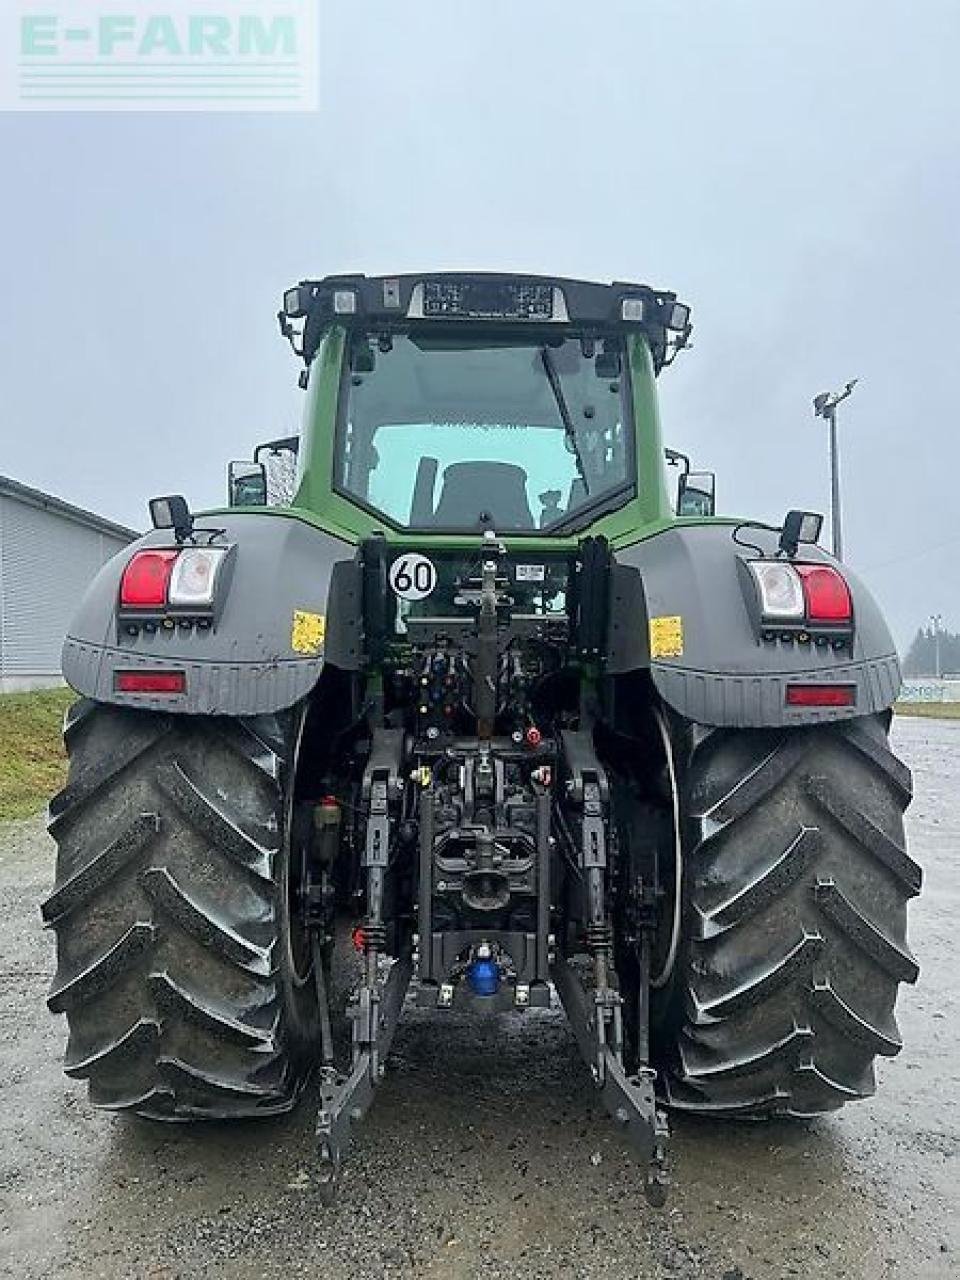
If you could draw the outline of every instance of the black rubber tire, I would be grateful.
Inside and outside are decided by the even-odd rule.
[[[87,1079],[92,1103],[163,1119],[230,1118],[278,1113],[293,1106],[307,1077],[318,1028],[313,974],[295,975],[290,944],[285,831],[299,722],[297,714],[240,719],[170,716],[110,707],[83,700],[70,709],[64,729],[71,764],[66,788],[50,803],[50,830],[58,845],[56,884],[41,913],[57,935],[58,966],[48,1001],[51,1011],[66,1013],[70,1032],[64,1067],[69,1076]]]
[[[920,889],[921,871],[905,852],[902,814],[911,798],[911,773],[889,750],[886,718],[870,717],[827,726],[781,731],[697,731],[685,787],[686,832],[684,939],[675,972],[673,1037],[664,1072],[667,1101],[675,1108],[719,1115],[817,1115],[874,1092],[874,1056],[896,1054],[902,1046],[893,1011],[899,982],[915,982],[919,969],[906,944],[906,904]]]

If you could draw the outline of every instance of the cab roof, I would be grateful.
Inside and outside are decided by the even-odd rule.
[[[439,325],[555,328],[563,326],[597,338],[630,331],[643,333],[649,341],[657,372],[688,342],[691,331],[690,308],[678,301],[676,294],[640,284],[619,281],[606,284],[552,276],[486,272],[438,272],[370,277],[360,274],[331,275],[319,280],[304,280],[285,292],[279,318],[281,332],[309,365],[325,333],[334,326],[367,333],[402,331]]]

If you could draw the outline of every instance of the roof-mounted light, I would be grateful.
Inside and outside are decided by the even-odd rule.
[[[682,303],[650,297],[628,296],[621,299],[621,317],[624,322],[635,323],[662,324],[671,332],[684,333],[688,330],[690,322],[690,307]]]
[[[357,293],[353,290],[338,289],[333,292],[333,312],[338,315],[353,315],[357,313],[358,305]]]
[[[283,296],[283,311],[289,319],[297,319],[302,318],[306,315],[311,295],[311,289],[303,286],[297,286],[286,291]]]
[[[676,332],[685,332],[689,327],[691,310],[689,306],[675,301],[669,309],[666,323],[669,330]]]

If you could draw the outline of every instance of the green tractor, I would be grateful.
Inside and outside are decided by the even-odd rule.
[[[780,526],[714,516],[713,482],[661,443],[655,379],[689,340],[689,310],[672,294],[643,286],[512,275],[447,274],[306,281],[286,293],[279,324],[301,359],[308,402],[301,436],[270,443],[230,471],[230,506],[195,516],[181,496],[152,501],[153,531],[108,563],[90,588],[64,644],[64,676],[81,697],[65,719],[70,778],[49,809],[58,855],[56,887],[42,909],[59,947],[49,1007],[68,1016],[67,1074],[88,1080],[92,1103],[161,1120],[247,1117],[285,1112],[318,1079],[319,1185],[332,1191],[353,1123],[369,1108],[406,1000],[437,1011],[523,1012],[560,998],[602,1103],[643,1160],[648,1198],[663,1202],[668,1110],[723,1117],[816,1116],[874,1091],[874,1058],[901,1049],[893,1011],[899,983],[918,976],[905,936],[906,906],[922,880],[903,843],[911,776],[888,747],[890,712],[901,682],[895,647],[875,603],[853,574],[817,546],[820,517],[794,510]],[[349,1033],[331,995],[350,969]],[[278,459],[294,457],[283,494],[272,493]],[[680,466],[677,499],[668,498],[666,459]]]

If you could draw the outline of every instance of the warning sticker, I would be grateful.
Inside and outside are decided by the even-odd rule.
[[[515,571],[516,582],[543,582],[545,579],[545,566],[542,564],[517,564]]]
[[[325,615],[298,610],[293,613],[291,640],[291,647],[294,652],[305,655],[316,656],[321,652],[325,637]]]
[[[650,619],[649,627],[650,635],[650,653],[652,659],[682,657],[684,650],[683,617],[679,615],[654,617]]]

